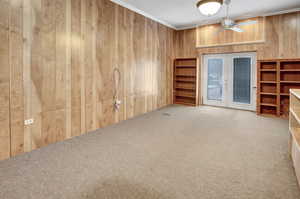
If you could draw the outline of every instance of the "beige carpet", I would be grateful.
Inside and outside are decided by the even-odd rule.
[[[259,117],[250,112],[210,107],[201,107],[197,108],[178,106],[172,106],[98,131],[90,134],[57,144],[5,161],[0,162],[0,199],[7,199],[108,199],[296,199],[300,198],[300,194],[287,150],[288,146],[288,121],[279,119]]]

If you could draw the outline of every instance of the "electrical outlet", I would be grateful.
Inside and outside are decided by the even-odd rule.
[[[26,126],[29,125],[30,125],[34,123],[34,119],[27,119],[29,120],[25,120],[24,123]]]

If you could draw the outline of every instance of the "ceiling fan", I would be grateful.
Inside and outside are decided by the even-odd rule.
[[[224,3],[226,6],[226,17],[222,19],[221,24],[222,28],[218,33],[224,30],[230,30],[241,33],[242,32],[244,32],[244,30],[240,28],[241,26],[250,25],[258,23],[258,21],[254,20],[250,20],[245,22],[237,23],[232,19],[230,19],[229,14],[229,6],[231,2],[231,0],[225,0]]]

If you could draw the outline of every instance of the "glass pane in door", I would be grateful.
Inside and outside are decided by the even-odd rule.
[[[221,59],[208,59],[208,72],[207,77],[208,75],[207,90],[207,99],[209,100],[213,100],[222,101],[223,91],[223,60]]]
[[[243,57],[245,58],[234,58],[233,61],[233,101],[235,102],[249,104],[251,103],[251,58],[247,57]]]

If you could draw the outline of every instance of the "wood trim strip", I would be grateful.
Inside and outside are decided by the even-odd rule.
[[[238,45],[242,45],[257,44],[262,44],[266,42],[266,40],[259,40],[255,41],[249,41],[241,42],[237,42],[222,44],[218,44],[204,45],[196,46],[196,48],[204,48],[219,47],[229,46]]]

